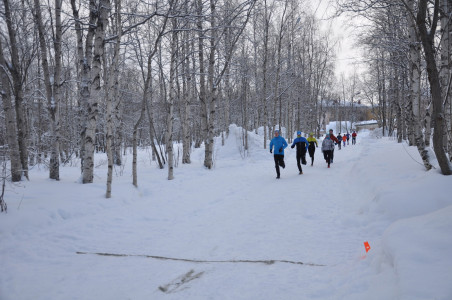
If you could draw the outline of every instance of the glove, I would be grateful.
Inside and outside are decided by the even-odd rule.
[[[279,150],[280,154],[283,150],[283,147],[282,146]]]
[[[296,145],[292,145],[291,148],[293,149],[295,146]]]
[[[270,153],[272,153],[272,149],[270,149]]]

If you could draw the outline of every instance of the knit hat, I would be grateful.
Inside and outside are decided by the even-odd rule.
[[[313,136],[314,135],[311,131],[309,134],[309,136]]]
[[[301,136],[301,131],[297,131],[297,136]]]

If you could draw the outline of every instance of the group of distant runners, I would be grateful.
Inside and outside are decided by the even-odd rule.
[[[309,133],[309,137],[307,138],[301,136],[301,131],[297,131],[297,137],[293,142],[291,146],[292,150],[296,146],[296,156],[297,166],[299,170],[299,174],[303,174],[302,165],[307,165],[306,156],[306,152],[308,152],[311,159],[311,165],[313,167],[315,150],[318,146],[318,143],[313,133]],[[350,136],[352,139],[352,145],[356,144],[357,133],[353,130],[352,134],[347,133],[342,136],[340,133],[336,137],[333,133],[331,128],[323,140],[321,147],[322,152],[328,168],[333,161],[335,145],[338,145],[338,149],[341,150],[341,141],[344,147],[349,144]],[[289,146],[284,138],[280,136],[279,130],[275,130],[274,135],[270,143],[270,153],[274,153],[275,170],[276,168],[277,179],[280,179],[280,167],[285,168],[284,155],[284,149]]]

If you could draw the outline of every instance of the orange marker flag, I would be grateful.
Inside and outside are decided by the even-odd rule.
[[[367,253],[371,248],[367,240],[366,242],[365,240],[364,245],[366,252]]]

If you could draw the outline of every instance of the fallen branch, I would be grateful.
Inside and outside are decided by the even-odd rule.
[[[195,270],[191,270],[185,274],[181,276],[180,276],[171,282],[165,285],[161,286],[159,286],[159,290],[165,293],[173,293],[183,289],[186,288],[186,284],[192,280],[200,278],[204,273],[205,272],[201,272],[195,273]]]
[[[283,263],[303,265],[312,266],[327,266],[322,264],[307,263],[295,261],[285,260],[202,260],[192,259],[178,258],[159,256],[152,255],[134,254],[125,254],[111,253],[89,252],[85,252],[77,251],[76,254],[95,255],[103,256],[124,257],[140,257],[151,258],[161,260],[165,260],[180,261],[196,263],[252,263],[265,264],[270,265],[276,263]]]

